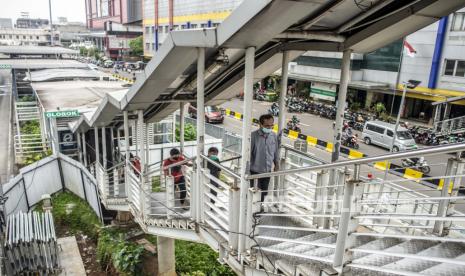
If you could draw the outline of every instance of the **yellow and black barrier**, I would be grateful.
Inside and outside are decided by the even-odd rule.
[[[134,81],[128,78],[121,76],[117,74],[112,74],[112,76],[118,79],[126,82],[132,84],[134,83]]]
[[[437,187],[438,190],[442,190],[444,179],[420,180],[423,178],[430,178],[431,176],[424,174],[420,171],[410,168],[405,168],[389,162],[387,161],[381,161],[374,164],[374,168],[384,171],[387,169],[404,178],[414,180],[418,182],[421,181],[428,184],[428,186]],[[322,140],[312,136],[303,134],[292,130],[284,129],[283,134],[287,137],[294,140],[298,139],[307,141],[307,144],[313,147],[318,147],[332,153],[333,147],[333,143]],[[350,159],[355,159],[369,156],[354,149],[340,146],[340,153],[344,154]],[[225,114],[229,116],[242,121],[243,119],[243,114],[233,111],[229,109],[225,109]],[[254,118],[251,121],[255,124],[259,123],[258,119]],[[275,123],[273,130],[277,132],[279,127]],[[449,194],[452,189],[452,181],[449,186]]]

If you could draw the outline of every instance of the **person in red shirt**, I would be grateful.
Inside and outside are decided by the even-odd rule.
[[[134,174],[137,176],[139,176],[141,171],[141,165],[140,161],[136,156],[135,158],[131,152],[130,157],[130,159],[133,167],[134,169]]]
[[[182,165],[174,166],[169,168],[165,168],[173,164],[179,163],[185,159],[177,148],[170,149],[170,157],[163,162],[163,168],[165,176],[173,176],[174,180],[175,187],[177,187],[180,193],[180,202],[183,206],[187,195],[186,188],[185,179],[182,170]]]

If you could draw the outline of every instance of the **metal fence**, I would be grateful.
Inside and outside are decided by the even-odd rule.
[[[7,199],[5,203],[5,213],[7,216],[20,211],[27,212],[35,205],[41,201],[42,194],[53,194],[60,191],[68,190],[88,202],[88,203],[97,215],[102,219],[102,215],[99,196],[95,178],[90,174],[82,164],[60,153],[58,156],[50,156],[21,169],[19,174],[3,186],[4,191],[4,195]]]

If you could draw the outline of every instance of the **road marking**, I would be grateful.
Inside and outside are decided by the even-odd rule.
[[[310,127],[310,125],[303,123],[299,123],[304,126]]]

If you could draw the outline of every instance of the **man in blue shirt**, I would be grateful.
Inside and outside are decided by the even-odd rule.
[[[251,175],[264,173],[272,171],[274,164],[274,169],[275,171],[279,170],[279,140],[277,134],[272,131],[274,124],[274,117],[270,114],[265,114],[260,116],[259,120],[260,128],[257,130],[251,133],[251,145],[250,170]],[[250,186],[254,187],[255,180],[257,182],[257,187],[262,191],[261,196],[261,202],[263,202],[268,192],[268,188],[270,180],[270,176],[265,178],[261,178],[251,181]]]

